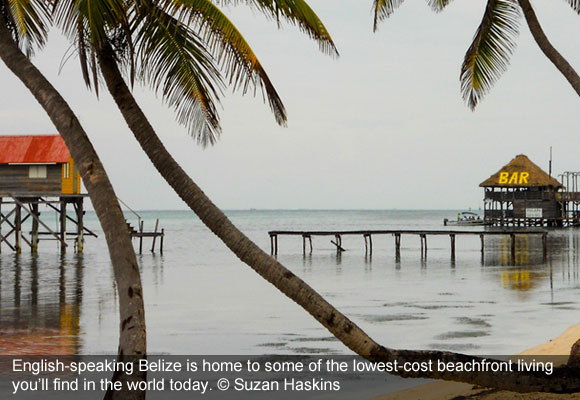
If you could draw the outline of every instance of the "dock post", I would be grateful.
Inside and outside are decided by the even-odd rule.
[[[66,201],[62,198],[60,198],[60,238],[61,242],[60,245],[60,249],[61,253],[66,253],[66,224],[67,210],[66,212],[67,205]]]
[[[144,221],[142,220],[141,219],[139,226],[139,231],[140,235],[139,236],[139,254],[142,254],[143,236],[144,225]]]
[[[274,248],[273,235],[272,234],[268,235],[270,236],[271,254],[272,257],[274,254]]]
[[[164,235],[164,228],[161,229],[160,247],[160,254],[163,255],[163,251]]]
[[[372,244],[372,239],[371,234],[365,233],[363,236],[365,243],[365,255],[369,254],[370,255],[372,256],[372,249],[373,251]]]
[[[510,234],[511,242],[511,257],[512,263],[516,264],[515,263],[515,259],[516,243],[516,238],[514,233]]]
[[[2,215],[1,208],[2,202],[3,200],[1,196],[0,198],[0,238],[3,238],[2,233],[3,213]],[[0,240],[0,253],[1,255],[2,245],[3,240]]]
[[[313,248],[312,243],[312,239],[311,235],[308,235],[309,242],[310,248],[310,254],[312,254]]]
[[[35,254],[38,250],[38,242],[39,236],[38,232],[39,228],[39,224],[37,219],[38,218],[33,218],[32,222],[31,243],[31,252]],[[39,204],[35,202],[31,204],[31,206],[33,215],[37,217],[39,216],[38,205]]]
[[[306,254],[306,235],[303,234],[302,236],[303,246],[303,256],[307,255]]]
[[[84,247],[84,220],[83,199],[81,196],[77,201],[76,214],[77,212],[77,253],[83,253]]]
[[[454,259],[455,259],[455,234],[450,234],[451,248],[451,258]]]
[[[481,253],[483,257],[484,251],[484,234],[480,234],[479,237],[480,235],[481,247]]]
[[[365,245],[365,255],[369,254],[368,253],[368,247],[367,238],[367,234],[363,234],[363,237]]]
[[[342,247],[341,235],[339,234],[335,234],[335,242],[331,241],[331,243],[335,245],[337,249],[337,254],[341,254],[342,250],[343,252],[344,250]],[[365,243],[366,245],[366,242]]]
[[[278,253],[278,235],[276,235],[274,239],[275,245],[275,254],[277,257]]]
[[[547,260],[547,234],[545,231],[542,235],[542,241],[543,253],[543,257],[544,261]]]
[[[425,256],[426,258],[427,254],[427,244],[426,235],[424,234],[420,234],[421,244],[421,257]]]
[[[15,242],[15,249],[16,253],[21,253],[21,243],[22,239],[21,224],[21,207],[18,203],[16,206],[15,218],[14,220]]]
[[[398,232],[397,234],[396,232],[395,237],[396,255],[399,255],[400,257],[400,252],[401,236]]]
[[[151,252],[154,253],[155,244],[158,230],[159,220],[160,219],[156,219],[155,229],[154,231],[155,235],[153,236]]]

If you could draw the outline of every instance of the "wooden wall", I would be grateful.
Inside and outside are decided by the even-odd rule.
[[[0,167],[0,193],[11,193],[26,194],[31,193],[53,194],[57,195],[61,193],[62,164],[51,165],[47,165],[47,178],[29,178],[29,165],[10,165],[2,164]]]

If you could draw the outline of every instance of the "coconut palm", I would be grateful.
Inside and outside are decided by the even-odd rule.
[[[580,77],[572,67],[550,43],[541,27],[529,0],[488,0],[481,23],[477,29],[473,40],[465,55],[460,74],[461,88],[463,98],[471,109],[475,108],[480,100],[491,88],[506,69],[515,48],[522,12],[532,35],[540,48],[548,58],[558,69],[568,81],[576,92],[580,95]],[[374,30],[376,31],[380,22],[388,17],[402,4],[403,0],[374,0],[373,6],[374,12]],[[428,0],[429,5],[436,11],[441,11],[451,0]],[[566,0],[575,11],[580,14],[580,0]]]
[[[146,352],[146,335],[142,288],[136,257],[128,234],[123,214],[118,204],[116,196],[101,162],[80,123],[66,102],[49,82],[21,51],[22,48],[29,55],[37,48],[44,44],[51,16],[44,2],[20,0],[9,1],[3,0],[0,3],[0,57],[11,71],[19,78],[44,109],[65,141],[78,168],[104,232],[109,250],[119,297],[120,327],[119,354],[144,356]],[[143,393],[119,393],[120,397],[132,399],[142,398]],[[124,379],[142,379],[141,373],[133,376],[117,377]]]
[[[240,258],[289,297],[299,304],[352,350],[372,360],[411,362],[437,358],[443,361],[473,361],[472,357],[452,353],[438,352],[419,352],[388,349],[375,342],[355,324],[337,310],[304,282],[260,249],[240,232],[203,193],[166,152],[158,138],[154,135],[140,138],[142,146],[149,150],[152,158],[162,173],[165,168],[172,172],[163,174],[190,206],[202,219],[236,254]],[[455,372],[428,371],[416,373],[397,372],[401,375],[406,376],[428,377],[465,381],[494,387],[524,391],[542,390],[547,391],[578,390],[580,386],[577,375],[572,371],[563,369],[555,372],[550,378],[523,373],[504,375],[470,374],[469,376]],[[118,82],[112,80],[107,82],[111,91],[116,92],[117,101],[132,98],[130,91],[124,81]],[[115,53],[105,48],[101,64],[117,68]],[[130,115],[128,111],[134,107],[139,111],[135,114],[142,114],[135,103],[120,104],[121,110]],[[148,120],[128,119],[129,123],[141,123],[141,127],[150,128]],[[0,44],[0,54],[4,53],[3,40]],[[24,63],[14,65],[14,71]],[[129,44],[125,44],[125,49],[133,47]],[[4,59],[11,60],[12,53]],[[96,61],[91,61],[91,65],[96,65]],[[112,59],[106,60],[107,55]]]
[[[549,60],[555,65],[576,92],[580,97],[580,76],[563,56],[552,45],[545,34],[538,20],[529,0],[488,0],[481,23],[477,29],[473,40],[465,55],[461,70],[460,78],[462,95],[469,107],[473,110],[482,98],[491,88],[507,68],[515,47],[522,12],[531,33],[538,46]],[[374,0],[373,6],[374,12],[374,30],[376,31],[380,22],[388,17],[402,4],[403,0]],[[429,5],[437,12],[442,10],[451,0],[428,0]],[[572,348],[570,362],[576,363],[580,358],[580,338]],[[575,12],[580,13],[580,0],[566,0]]]
[[[109,90],[138,141],[160,173],[186,203],[200,218],[240,259],[303,308],[354,352],[376,361],[424,361],[435,358],[454,362],[475,360],[471,356],[442,352],[421,352],[389,349],[380,345],[303,281],[243,235],[211,201],[170,155],[134,99],[121,71],[125,69],[129,80],[136,78],[147,81],[147,75],[155,76],[158,87],[174,89],[177,94],[191,100],[190,105],[194,107],[193,118],[207,118],[207,121],[196,122],[194,129],[203,130],[194,133],[202,143],[211,142],[219,127],[203,102],[212,97],[195,94],[202,86],[182,82],[189,75],[179,74],[176,84],[167,68],[160,67],[163,58],[171,53],[172,46],[187,49],[185,60],[169,57],[171,67],[177,68],[179,62],[194,63],[193,51],[185,41],[191,32],[181,22],[192,23],[210,37],[219,51],[209,45],[207,54],[200,50],[198,65],[205,65],[201,69],[206,75],[204,82],[215,73],[208,55],[226,54],[232,56],[226,64],[231,70],[225,76],[230,80],[252,85],[261,84],[267,89],[265,73],[258,68],[259,63],[234,27],[225,28],[226,21],[215,8],[205,5],[215,13],[211,18],[204,17],[199,2],[191,1],[184,6],[185,0],[172,2],[181,6],[173,9],[164,8],[167,3],[153,2],[140,2],[141,10],[133,10],[126,15],[138,18],[138,24],[126,17],[114,28],[115,35],[100,43],[89,42],[76,46],[87,54],[80,56],[87,77],[101,73]],[[567,370],[559,370],[556,380],[524,373],[495,375],[429,371],[418,373],[397,372],[403,376],[416,376],[465,381],[482,385],[521,391],[559,391],[564,385],[571,390],[580,390],[580,381]],[[283,11],[285,4],[302,4],[298,2],[256,1],[255,4],[269,6],[262,9],[274,16],[275,4]],[[310,33],[326,49],[333,49],[328,34]],[[275,114],[284,108],[272,106],[279,103],[275,93],[268,93],[270,103]],[[166,32],[172,32],[172,38],[179,34],[179,43],[167,42]],[[301,29],[308,30],[323,26],[317,23]],[[188,72],[194,71],[195,66],[181,65]],[[144,42],[153,36],[160,43]],[[280,123],[285,120],[281,111],[277,119]],[[91,26],[88,22],[68,26]],[[81,35],[85,38],[91,37],[90,31]],[[69,28],[69,35],[79,38]],[[150,62],[148,52],[155,53]],[[132,36],[118,39],[130,32]],[[147,16],[153,16],[152,21],[147,21]],[[140,56],[131,57],[131,51]],[[162,90],[163,96],[168,96],[167,91]],[[143,10],[144,15],[136,17]],[[149,35],[150,29],[155,35]]]

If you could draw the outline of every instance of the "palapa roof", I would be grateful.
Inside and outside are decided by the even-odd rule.
[[[518,155],[496,173],[491,176],[479,185],[481,187],[551,187],[556,189],[563,187],[559,181],[549,175],[529,159],[526,155],[522,154]],[[512,177],[515,172],[519,174],[523,172],[529,174],[526,178],[527,183],[519,183],[519,179],[514,183],[500,183],[500,176],[503,176],[505,181],[505,173],[508,173],[507,177]]]
[[[19,164],[36,163],[40,164],[47,163],[67,163],[70,157],[70,153],[63,139],[58,135],[18,135],[6,136],[0,135],[0,164]]]

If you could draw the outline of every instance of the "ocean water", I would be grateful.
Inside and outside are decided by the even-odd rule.
[[[403,235],[400,259],[395,258],[394,239],[391,235],[373,236],[373,257],[366,256],[363,237],[343,236],[343,247],[348,250],[339,256],[329,237],[313,237],[313,253],[303,257],[301,237],[279,237],[279,261],[304,280],[381,344],[396,348],[449,350],[472,354],[513,354],[553,338],[578,320],[580,287],[578,275],[580,232],[574,229],[550,231],[548,260],[543,259],[541,241],[538,237],[518,238],[515,264],[511,264],[509,237],[486,237],[486,251],[482,259],[479,236],[457,236],[455,261],[450,258],[450,245],[448,236],[428,237],[428,257],[421,258],[419,237]],[[236,258],[190,211],[142,211],[146,229],[152,229],[157,217],[166,234],[163,255],[150,253],[151,239],[144,240],[144,254],[138,255],[144,287],[149,352],[159,354],[326,354],[352,354],[305,312]],[[84,254],[59,254],[56,241],[42,241],[37,255],[31,255],[27,249],[17,256],[4,245],[0,257],[0,354],[115,354],[117,345],[119,318],[115,286],[104,238],[94,214],[87,212],[86,225],[98,233],[100,238],[87,238]],[[437,229],[442,229],[442,218],[454,218],[458,211],[251,211],[227,211],[228,217],[265,251],[270,252],[269,230]]]

